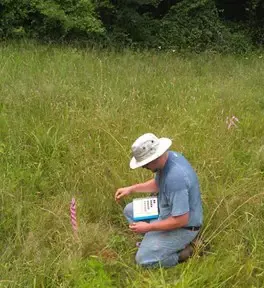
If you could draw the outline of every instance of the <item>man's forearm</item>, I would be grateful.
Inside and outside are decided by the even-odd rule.
[[[132,192],[141,192],[154,193],[158,192],[158,187],[156,183],[155,179],[152,179],[148,181],[143,183],[135,184],[131,186],[130,185]]]
[[[153,222],[149,224],[150,231],[167,231],[176,229],[187,225],[189,217],[189,213],[186,213],[186,214],[176,217],[171,216],[166,219],[158,221]]]

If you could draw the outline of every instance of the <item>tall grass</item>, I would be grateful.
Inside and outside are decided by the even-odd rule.
[[[264,287],[264,246],[263,242],[264,218],[264,60],[261,53],[244,56],[197,55],[181,56],[174,53],[137,53],[128,51],[118,54],[69,48],[29,44],[1,44],[0,49],[0,193],[1,197],[0,242],[1,251],[0,272],[0,287],[197,287]],[[119,205],[115,204],[113,196],[117,188],[149,179],[152,175],[142,170],[131,171],[128,166],[131,142],[146,131],[173,138],[173,149],[182,153],[188,158],[197,171],[201,184],[205,220],[202,235],[211,247],[209,253],[203,257],[195,256],[190,261],[170,269],[144,270],[136,266],[134,262],[136,236],[128,232],[127,225],[122,215],[122,210],[128,199]],[[79,234],[78,239],[74,238],[69,220],[69,204],[73,195],[76,199]],[[227,129],[226,117],[237,116],[239,120],[237,128]]]

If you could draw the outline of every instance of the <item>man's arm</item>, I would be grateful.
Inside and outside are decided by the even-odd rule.
[[[189,216],[189,211],[188,213],[178,216],[171,216],[166,219],[150,223],[144,222],[139,222],[131,224],[129,226],[132,231],[138,233],[146,233],[150,231],[167,231],[176,229],[187,225],[188,224]]]
[[[186,213],[186,214],[179,216],[171,216],[166,219],[159,221],[157,221],[150,223],[150,231],[166,231],[173,230],[177,228],[180,228],[187,225],[188,223],[189,217],[189,213]]]
[[[158,192],[158,186],[154,178],[150,180],[143,183],[135,184],[134,185],[118,189],[115,194],[115,200],[117,201],[119,200],[123,197],[128,195],[132,193],[139,192],[155,193]]]
[[[154,193],[158,192],[158,187],[156,182],[155,179],[152,179],[143,183],[135,184],[129,187],[131,188],[132,193],[135,192],[141,192]]]

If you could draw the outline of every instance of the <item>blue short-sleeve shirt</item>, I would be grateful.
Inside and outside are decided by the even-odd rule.
[[[168,158],[164,168],[156,173],[155,178],[159,188],[158,198],[160,219],[165,219],[171,216],[179,216],[189,212],[189,221],[187,226],[201,226],[203,221],[201,196],[199,184],[197,176],[193,168],[184,156],[177,152],[169,151],[168,154]]]

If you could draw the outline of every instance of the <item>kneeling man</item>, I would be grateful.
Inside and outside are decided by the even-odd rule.
[[[198,179],[194,170],[184,156],[176,152],[168,150],[172,143],[171,139],[165,138],[157,138],[153,133],[148,133],[141,136],[133,143],[132,148],[133,157],[130,162],[130,168],[134,169],[140,167],[142,167],[150,170],[155,174],[154,178],[146,182],[118,189],[115,194],[115,199],[118,201],[123,197],[136,192],[144,192],[158,194],[159,219],[146,222],[141,221],[136,223],[133,219],[133,204],[129,203],[124,210],[124,214],[129,223],[129,228],[136,233],[145,234],[136,255],[136,262],[141,265],[149,267],[158,266],[168,267],[173,266],[183,260],[186,253],[191,246],[189,245],[197,235],[201,227],[203,219],[202,214],[202,208],[200,191]]]

